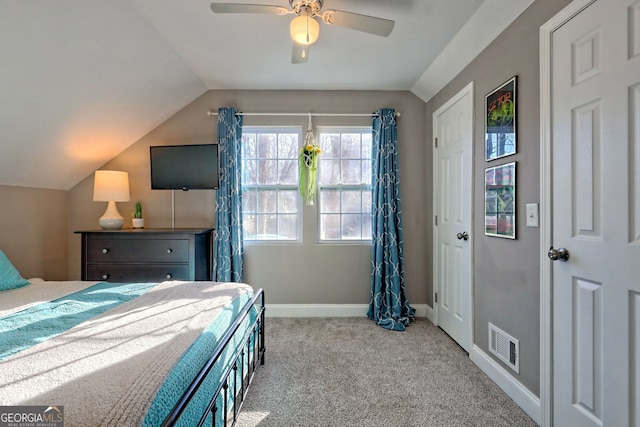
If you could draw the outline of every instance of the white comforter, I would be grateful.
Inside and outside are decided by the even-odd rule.
[[[0,363],[0,405],[64,405],[66,426],[131,426],[140,425],[152,400],[172,366],[215,316],[237,296],[250,291],[251,287],[245,284],[205,282],[174,282],[164,282],[141,296],[125,303],[52,339],[16,354]],[[22,307],[31,304],[17,301],[18,297],[3,295],[0,307],[0,314],[4,315],[16,309],[7,307],[11,298]],[[46,286],[59,286],[78,290],[79,283],[92,284],[96,282],[60,282],[66,285],[47,282]],[[33,289],[26,288],[21,292],[32,293]],[[48,289],[49,294],[61,291]]]

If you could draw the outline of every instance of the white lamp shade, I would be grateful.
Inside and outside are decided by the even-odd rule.
[[[99,221],[100,226],[105,229],[121,229],[124,223],[124,220],[118,211],[115,202],[126,202],[130,200],[128,172],[105,170],[99,170],[95,172],[94,181],[94,190],[93,201],[108,202],[107,209]]]
[[[318,40],[320,25],[314,18],[307,15],[300,15],[292,20],[290,26],[290,33],[293,40],[295,42],[302,45],[309,45],[314,43]]]
[[[128,172],[105,170],[99,170],[95,172],[94,181],[94,187],[93,200],[96,201],[108,202],[112,201],[119,202],[127,202],[130,200]]]

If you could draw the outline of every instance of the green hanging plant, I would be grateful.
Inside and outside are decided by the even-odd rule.
[[[320,147],[314,143],[313,134],[311,127],[311,115],[309,121],[309,126],[303,147],[300,151],[299,158],[299,171],[300,175],[299,180],[299,190],[305,204],[308,205],[313,205],[316,189],[318,161],[321,151]]]
[[[299,166],[300,174],[299,185],[300,193],[306,205],[313,205],[316,189],[317,175],[318,161],[321,150],[319,146],[311,144],[307,144],[301,149],[299,157]]]

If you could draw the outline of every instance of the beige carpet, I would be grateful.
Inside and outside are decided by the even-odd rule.
[[[472,363],[467,354],[441,330],[424,319],[414,322],[405,332],[392,332],[379,327],[366,318],[266,318],[266,363],[258,371],[243,406],[238,423],[238,427],[298,426],[381,427],[404,426],[537,426],[535,422],[494,383]]]

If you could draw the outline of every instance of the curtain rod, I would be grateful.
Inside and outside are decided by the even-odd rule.
[[[238,112],[237,115],[252,116],[303,116],[307,117],[312,116],[349,117],[372,117],[378,115],[375,113],[252,113]],[[217,116],[218,112],[207,111],[207,116]],[[396,111],[395,116],[399,118],[400,113]]]

